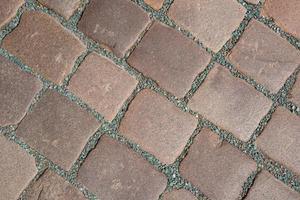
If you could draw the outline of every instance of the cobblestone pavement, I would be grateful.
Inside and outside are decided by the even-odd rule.
[[[194,200],[198,199],[227,200],[245,199],[250,200],[300,200],[300,79],[300,39],[300,0],[294,0],[244,0],[64,0],[0,0],[0,177],[0,200],[26,199],[31,200],[75,200],[90,199],[113,200]]]

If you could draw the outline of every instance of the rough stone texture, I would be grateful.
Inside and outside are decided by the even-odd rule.
[[[298,75],[297,79],[294,86],[293,87],[289,96],[290,96],[290,100],[291,100],[295,103],[300,106],[300,75]]]
[[[237,148],[233,147],[228,142],[221,142],[217,135],[210,130],[205,128],[196,136],[187,156],[182,162],[180,166],[180,171],[183,176],[193,184],[201,189],[202,192],[209,198],[215,200],[228,200],[237,199],[242,189],[244,183],[252,172],[256,170],[256,163],[238,150]]]
[[[206,79],[192,98],[189,104],[191,108],[198,112],[224,129],[233,133],[237,137],[243,141],[248,141],[261,120],[267,113],[271,107],[272,101],[243,81],[231,75],[229,71],[220,65],[216,65],[214,69],[211,71]]]
[[[176,0],[172,5],[169,11],[169,16],[176,21],[176,23],[184,28],[193,32],[196,37],[207,46],[211,48],[215,52],[219,51],[226,41],[231,37],[231,33],[238,27],[243,18],[246,11],[244,7],[234,0],[188,0],[190,1],[182,0]]]
[[[49,170],[48,170],[31,186],[30,186],[24,196],[24,199],[33,200],[86,200],[86,198],[84,198],[83,194],[79,192],[80,191],[67,182],[61,177]]]
[[[17,145],[8,140],[1,135],[0,138],[0,175],[1,179],[0,184],[0,189],[1,199],[6,200],[10,200],[17,199],[20,194],[30,181],[33,179],[37,172],[35,165],[35,161],[33,157],[31,157],[23,150]]]
[[[259,3],[259,0],[245,0],[250,3],[255,4]]]
[[[200,72],[204,70],[210,59],[210,55],[192,41],[173,29],[165,26],[159,23],[154,23],[154,24],[145,36],[141,42],[128,59],[128,63],[145,75],[155,79],[159,85],[179,97],[183,97],[188,90],[189,90],[194,79]]]
[[[262,133],[257,139],[257,144],[259,148],[266,154],[273,159],[285,165],[300,175],[300,154],[299,156],[300,148],[300,137],[299,133],[300,127],[300,117],[291,113],[285,108],[280,107],[273,113],[272,118],[265,128]]]
[[[105,135],[100,138],[100,141],[97,146],[89,155],[83,164],[79,171],[78,180],[86,186],[101,199],[110,200],[115,200],[119,199],[126,200],[133,200],[158,199],[159,195],[163,192],[167,184],[167,180],[165,176],[154,169],[149,163],[124,145],[123,145]]]
[[[252,20],[241,37],[237,44],[233,49],[229,57],[231,63],[235,65],[237,69],[245,74],[250,76],[260,83],[266,86],[271,92],[276,93],[284,84],[287,79],[299,65],[300,61],[300,52],[286,41],[266,26],[254,20]]]
[[[147,14],[139,7],[129,0],[91,0],[86,9],[78,25],[79,29],[94,40],[100,43],[103,43],[111,48],[116,55],[120,57],[123,57],[125,53],[130,47],[146,27],[150,20]]]
[[[122,105],[125,101],[130,95],[133,91],[137,84],[137,81],[126,72],[122,70],[115,65],[110,61],[103,57],[97,55],[94,53],[87,57],[71,80],[69,88],[73,92],[103,115],[109,120],[113,119]]]
[[[29,11],[22,15],[20,24],[3,40],[2,46],[14,55],[20,58],[22,62],[31,67],[36,71],[40,73],[52,81],[59,84],[63,79],[66,74],[70,72],[76,59],[85,49],[81,42],[73,36],[57,22],[54,19],[47,15],[39,12]]]
[[[191,135],[196,128],[197,123],[197,119],[187,113],[181,112],[178,108],[161,96],[150,90],[146,89],[141,92],[132,102],[120,126],[120,132],[128,138],[141,146],[145,150],[151,153],[164,163],[169,164],[173,163],[178,156],[179,156]]]
[[[276,23],[286,31],[292,34],[299,39],[300,39],[300,26],[299,22],[300,14],[299,9],[300,11],[300,1],[298,0],[280,1],[282,0],[266,0],[264,6],[262,10],[262,15],[270,17],[274,19]]]
[[[45,6],[50,8],[59,13],[59,14],[63,16],[67,19],[69,19],[73,13],[78,7],[80,4],[80,0],[38,0],[39,2]]]
[[[23,0],[1,0],[0,15],[0,27],[2,26],[6,23],[16,14],[17,10],[24,2]]]
[[[88,139],[96,130],[100,126],[94,117],[74,103],[68,100],[68,99],[53,91],[48,91],[35,106],[32,112],[27,114],[27,115],[22,121],[16,132],[18,136],[19,136],[28,144],[39,151],[51,160],[68,170],[76,159],[77,159]]]
[[[144,2],[151,6],[153,8],[157,10],[159,10],[163,5],[164,0],[144,0]]]
[[[281,200],[285,199],[290,200],[300,200],[300,194],[295,191],[294,191],[287,186],[285,185],[281,182],[273,177],[272,175],[265,171],[262,171],[255,180],[254,184],[248,193],[246,198],[244,199],[247,200]]]
[[[35,94],[40,90],[42,86],[41,82],[34,78],[30,75],[23,72],[14,64],[10,62],[6,59],[0,55],[0,114],[0,126],[5,126],[11,124],[17,124],[24,116]]]
[[[164,193],[162,200],[197,200],[197,198],[190,192],[184,189],[177,190],[175,189],[171,191],[166,193],[165,195]]]

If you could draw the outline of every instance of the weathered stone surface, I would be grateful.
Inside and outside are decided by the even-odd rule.
[[[159,85],[179,97],[183,97],[185,94],[191,87],[193,81],[200,72],[204,70],[210,59],[210,55],[202,49],[191,40],[185,37],[174,29],[165,26],[159,23],[154,23],[141,42],[128,59],[128,63],[145,75],[150,77],[157,81]]]
[[[227,200],[238,199],[239,195],[242,190],[243,185],[252,172],[256,170],[256,163],[230,144],[226,142],[221,142],[217,135],[208,129],[203,129],[195,138],[187,156],[182,162],[180,166],[180,173],[193,184],[201,189],[201,190],[208,198],[216,200]]]
[[[300,106],[300,76],[298,75],[297,79],[291,91],[289,96],[290,100],[291,100],[299,106]]]
[[[67,30],[51,17],[43,13],[32,11],[27,11],[22,15],[20,24],[3,40],[2,46],[11,53],[21,59],[23,63],[31,67],[35,71],[41,74],[52,81],[58,84],[62,82],[63,78],[70,72],[78,56],[83,52],[85,48],[81,42]]]
[[[167,184],[167,180],[165,176],[154,169],[149,163],[134,152],[123,145],[105,135],[100,138],[100,141],[97,146],[89,155],[83,164],[79,171],[78,180],[86,186],[101,199],[110,200],[133,200],[158,199],[159,195],[163,192]]]
[[[151,153],[164,163],[169,164],[173,163],[183,150],[189,138],[196,128],[197,123],[197,119],[191,115],[181,111],[174,105],[163,97],[148,89],[146,89],[139,93],[137,97],[132,102],[120,125],[120,132],[129,139],[138,144],[145,150]]]
[[[78,8],[80,4],[80,0],[44,0],[38,0],[39,2],[45,6],[50,8],[54,10],[67,19],[69,19],[72,15],[74,11]]]
[[[164,194],[162,200],[197,200],[197,198],[190,192],[184,189],[177,190],[175,189],[171,191]]]
[[[0,27],[2,26],[6,23],[16,14],[17,10],[24,2],[23,0],[1,0],[0,15]]]
[[[27,115],[22,121],[16,132],[18,136],[22,138],[27,144],[39,151],[55,163],[68,170],[80,154],[89,137],[93,134],[100,125],[93,116],[68,99],[53,91],[48,91],[35,106],[32,112],[27,114]]]
[[[73,77],[70,82],[69,89],[73,92],[83,100],[93,107],[97,111],[102,114],[103,114],[106,119],[111,120],[113,119],[122,105],[125,101],[130,95],[133,91],[137,84],[137,81],[126,72],[122,70],[117,66],[107,59],[96,54],[93,53],[87,57],[81,65],[76,73]]]
[[[159,10],[163,5],[164,0],[145,0],[143,1],[152,7],[157,10]]]

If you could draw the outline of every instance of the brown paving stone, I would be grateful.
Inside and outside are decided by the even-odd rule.
[[[189,138],[196,128],[197,122],[196,118],[189,114],[181,111],[174,105],[163,97],[148,89],[146,89],[139,93],[137,97],[132,102],[120,126],[120,132],[128,138],[139,145],[145,150],[153,154],[162,162],[168,164],[173,163],[183,150]]]
[[[40,73],[47,78],[56,83],[61,83],[65,75],[70,72],[77,57],[83,52],[85,48],[79,40],[59,24],[54,19],[47,15],[39,12],[29,11],[22,14],[21,21],[17,28],[4,39],[2,46],[14,55],[20,58],[22,62],[31,67],[36,71]]]
[[[78,28],[94,40],[100,43],[103,43],[113,49],[114,53],[121,58],[130,47],[146,27],[150,20],[146,12],[129,0],[91,0],[86,9],[80,21],[79,20]]]
[[[300,129],[300,117],[294,114],[290,113],[290,111],[280,106],[273,114],[271,119],[265,128],[262,133],[257,139],[257,146],[267,155],[273,159],[281,163],[297,173],[300,174],[300,139],[299,131]]]
[[[144,0],[144,2],[152,7],[157,10],[158,10],[163,6],[164,0]]]
[[[0,13],[0,27],[4,25],[6,23],[16,14],[17,10],[24,2],[23,0],[1,0]]]
[[[32,76],[28,74],[21,71],[17,66],[6,59],[0,55],[0,114],[0,126],[5,126],[11,124],[17,124],[24,116],[31,102],[36,94],[42,87],[42,83],[38,80]]]
[[[229,57],[231,63],[235,65],[237,69],[245,74],[250,76],[260,83],[266,86],[271,92],[276,93],[284,84],[286,80],[300,64],[300,52],[286,41],[266,26],[254,20],[249,23],[249,24],[238,43],[233,49]]]
[[[109,120],[113,119],[122,105],[125,101],[130,95],[133,91],[137,84],[137,81],[126,72],[122,70],[105,58],[100,56],[93,53],[87,57],[71,80],[69,88],[73,92],[103,115]]]
[[[64,180],[64,179],[53,172],[49,170],[47,170],[32,186],[28,188],[27,192],[25,194],[24,199],[33,200],[86,200],[82,193],[70,184]]]
[[[242,80],[231,75],[229,71],[220,65],[216,65],[214,69],[210,72],[208,76],[192,98],[189,104],[192,109],[196,111],[222,128],[233,133],[235,136],[243,141],[248,141],[261,120],[267,113],[271,107],[272,103],[269,99],[246,83]]]
[[[194,79],[200,72],[204,70],[210,59],[210,55],[207,53],[192,41],[185,37],[174,29],[167,27],[159,23],[154,23],[139,45],[134,51],[128,59],[128,63],[145,75],[155,79],[159,85],[179,97],[183,97],[188,90],[189,90]]]
[[[78,157],[88,139],[96,130],[100,125],[92,115],[88,113],[73,102],[72,102],[65,97],[53,91],[48,91],[35,106],[32,112],[27,115],[22,121],[17,130],[17,135],[21,137],[25,142],[65,169],[69,170],[73,163]]]
[[[169,16],[176,21],[176,23],[184,28],[193,32],[196,37],[207,46],[216,52],[221,49],[221,48],[225,43],[231,37],[231,33],[238,27],[243,18],[246,11],[244,7],[234,0],[188,0],[190,1],[182,0],[175,0],[171,7],[169,11]]]
[[[85,185],[101,199],[110,200],[120,200],[118,199],[127,200],[150,200],[158,199],[159,195],[163,192],[167,184],[167,180],[165,176],[154,169],[149,163],[134,152],[123,145],[105,135],[100,138],[100,141],[97,146],[89,155],[83,164],[79,171],[78,177],[79,181]]]
[[[290,188],[275,178],[269,173],[265,171],[262,171],[255,180],[254,184],[251,188],[246,197],[245,200],[284,200],[282,199],[291,200],[300,200],[300,194]]]
[[[175,189],[171,191],[166,193],[165,195],[164,193],[162,200],[197,200],[197,198],[190,192],[184,189],[177,190]]]
[[[204,129],[196,136],[187,156],[182,162],[180,166],[180,172],[183,176],[185,178],[200,189],[206,196],[213,200],[230,200],[238,198],[244,183],[252,172],[256,170],[256,163],[249,158],[237,149],[226,142],[221,142],[216,134],[208,129]]]
[[[8,140],[2,136],[0,136],[0,175],[1,179],[0,184],[0,192],[1,196],[0,199],[6,200],[10,200],[17,199],[20,194],[34,177],[36,175],[37,171],[35,164],[35,159],[29,155],[17,145]]]
[[[74,11],[78,8],[80,4],[80,0],[69,0],[65,1],[59,0],[38,0],[39,2],[45,6],[50,8],[54,10],[63,16],[67,19],[70,18]]]
[[[259,0],[245,0],[250,3],[255,4],[259,3]]]
[[[262,15],[270,17],[274,19],[276,23],[286,31],[292,34],[296,37],[300,39],[300,26],[299,22],[300,14],[299,9],[300,11],[300,1],[298,0],[290,0],[286,1],[278,0],[266,0],[264,6],[262,10]]]
[[[291,100],[295,103],[300,106],[300,75],[298,75],[298,77],[290,93],[291,93],[290,96],[290,100]]]

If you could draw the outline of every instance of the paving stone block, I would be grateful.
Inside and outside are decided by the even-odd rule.
[[[171,7],[169,11],[169,16],[174,19],[177,24],[186,29],[192,32],[199,40],[216,52],[220,50],[227,40],[232,36],[232,32],[237,28],[243,19],[244,15],[246,12],[245,8],[236,1],[234,0],[188,0],[190,1],[182,0],[175,0]]]
[[[0,15],[0,27],[2,26],[6,23],[16,14],[17,10],[24,2],[23,0],[1,0]]]
[[[91,0],[84,12],[82,17],[78,24],[78,28],[88,36],[97,42],[102,43],[106,45],[112,49],[117,56],[123,57],[125,53],[133,44],[138,37],[143,31],[146,27],[150,20],[146,12],[129,0]]]
[[[285,199],[290,200],[300,200],[300,194],[285,185],[274,177],[269,173],[265,171],[262,171],[257,177],[255,180],[254,184],[251,188],[246,197],[245,200],[281,200]]]
[[[145,3],[149,5],[153,8],[157,10],[159,10],[163,5],[164,0],[144,0]]]
[[[78,8],[80,4],[80,0],[69,0],[65,1],[59,0],[38,0],[40,3],[49,8],[52,9],[57,12],[61,15],[67,19],[69,19],[72,15],[74,11]]]
[[[300,61],[300,52],[294,47],[266,26],[256,20],[252,20],[247,27],[245,31],[235,47],[233,49],[229,56],[231,63],[234,64],[237,69],[243,73],[250,76],[260,83],[268,88],[271,92],[276,93],[284,84],[287,79],[299,65]]]
[[[290,0],[286,1],[276,0],[266,0],[262,10],[262,15],[265,16],[273,18],[275,22],[287,32],[291,33],[293,35],[299,39],[300,39],[300,26],[299,22],[300,14],[299,9],[300,11],[300,1],[298,0]]]
[[[167,180],[165,176],[154,169],[149,163],[127,147],[104,135],[101,137],[99,142],[95,149],[91,152],[83,164],[79,171],[78,180],[86,186],[101,199],[112,200],[122,199],[123,200],[133,200],[158,199],[159,195],[163,192],[167,184]]]
[[[51,17],[42,13],[34,11],[27,11],[22,15],[20,24],[3,40],[2,48],[4,48],[14,55],[21,59],[23,63],[31,67],[35,71],[41,74],[52,81],[58,84],[62,82],[63,78],[70,72],[77,58],[85,49],[85,48],[81,42],[67,30]]]
[[[195,138],[188,154],[182,162],[180,166],[180,172],[183,176],[185,178],[200,189],[209,199],[216,200],[227,200],[238,199],[239,195],[242,190],[243,185],[252,172],[256,170],[256,163],[230,144],[225,141],[221,142],[217,135],[210,130],[205,128]]]
[[[140,145],[142,149],[146,150],[158,158],[162,162],[168,164],[173,163],[183,150],[189,138],[196,128],[197,123],[197,119],[187,113],[182,112],[174,105],[166,99],[158,94],[157,94],[149,89],[146,89],[139,93],[137,97],[132,102],[120,125],[120,132],[125,136],[134,142]]]
[[[34,97],[37,93],[42,87],[42,83],[31,75],[21,71],[15,64],[9,61],[5,57],[0,56],[0,114],[0,126],[5,126],[11,124],[16,124],[24,117],[29,106]]]
[[[18,136],[22,138],[25,142],[65,169],[68,170],[80,154],[89,137],[93,134],[100,125],[93,116],[65,97],[53,91],[47,91],[37,104],[35,106],[32,112],[28,113],[26,117],[22,121],[16,132]]]
[[[139,45],[134,51],[128,59],[128,63],[145,75],[150,77],[157,81],[159,85],[179,97],[183,97],[185,94],[191,87],[193,81],[200,72],[204,70],[210,59],[210,55],[192,41],[173,29],[165,26],[159,23],[155,23],[146,34]]]
[[[33,179],[37,172],[35,164],[35,159],[27,154],[27,153],[16,144],[8,140],[4,136],[0,135],[0,175],[1,179],[0,184],[0,192],[1,196],[0,199],[6,200],[10,200],[17,199],[23,190],[29,183]]]
[[[261,120],[267,113],[271,107],[272,103],[273,102],[242,80],[231,75],[229,71],[223,67],[217,64],[197,91],[189,103],[190,107],[225,130],[232,132],[235,136],[243,141],[248,141]]]
[[[162,200],[197,200],[197,198],[190,192],[184,189],[178,189],[180,190],[175,189],[171,191],[164,194]]]
[[[297,173],[300,174],[300,139],[299,131],[300,129],[300,117],[294,114],[290,113],[290,111],[280,106],[273,114],[271,120],[264,129],[261,135],[257,139],[257,145],[259,149],[260,149],[267,155],[271,158],[281,163]]]
[[[297,79],[291,91],[289,96],[290,100],[291,100],[299,106],[300,106],[300,75],[298,75]]]
[[[126,72],[122,70],[117,66],[107,59],[96,54],[92,53],[87,57],[81,65],[76,73],[71,80],[70,83],[69,89],[73,92],[84,101],[91,105],[95,110],[104,115],[105,119],[111,120],[113,119],[124,102],[128,98],[135,88],[138,82]]]

